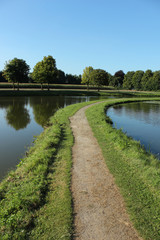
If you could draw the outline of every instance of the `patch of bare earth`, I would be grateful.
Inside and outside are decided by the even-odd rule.
[[[71,190],[72,188],[74,211],[74,240],[136,240],[141,239],[133,227],[126,212],[124,202],[114,181],[113,177],[110,173],[104,161],[101,150],[94,136],[85,115],[86,106],[77,112],[74,116],[70,118],[72,131],[75,139],[75,143],[72,150],[73,158],[72,181]]]

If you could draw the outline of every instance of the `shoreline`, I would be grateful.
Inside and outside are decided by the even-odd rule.
[[[71,149],[73,145],[73,136],[70,127],[69,117],[73,116],[82,107],[99,101],[92,102],[82,103],[71,105],[63,109],[58,110],[51,119],[51,126],[39,135],[34,146],[30,149],[28,157],[22,160],[15,171],[10,172],[0,184],[0,198],[1,218],[0,222],[1,238],[4,239],[9,235],[12,239],[19,235],[23,239],[27,236],[34,240],[39,238],[46,239],[50,237],[45,234],[50,234],[56,240],[60,239],[60,237],[65,236],[61,239],[71,240],[73,224],[73,219],[72,198],[70,189],[72,160]],[[100,103],[95,106],[90,106],[86,112],[89,123],[100,145],[108,167],[115,179],[125,200],[130,217],[139,233],[146,239],[151,239],[151,236],[158,240],[160,239],[159,224],[158,218],[160,214],[159,206],[160,198],[158,192],[160,180],[159,178],[160,172],[160,162],[152,155],[147,153],[139,144],[128,137],[120,131],[113,129],[105,115],[105,109],[110,106],[119,103],[149,100],[146,98],[140,99],[111,99],[105,100],[105,103]],[[159,98],[150,98],[150,100],[159,100]]]

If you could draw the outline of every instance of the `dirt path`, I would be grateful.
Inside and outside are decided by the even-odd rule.
[[[140,239],[132,226],[126,213],[123,200],[116,185],[115,186],[114,180],[105,163],[99,146],[92,132],[85,115],[86,106],[77,112],[71,119],[71,125],[75,140],[75,143],[73,147],[73,158],[72,181],[72,190],[74,205],[74,230],[75,228],[74,236],[74,240],[136,240]]]

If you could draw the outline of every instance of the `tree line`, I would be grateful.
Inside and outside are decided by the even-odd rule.
[[[155,91],[160,90],[160,71],[151,72],[153,70],[146,70],[145,72],[141,70],[135,71],[129,71],[125,74],[122,70],[117,71],[114,75],[111,74],[102,69],[95,69],[91,66],[87,67],[83,70],[83,74],[78,76],[79,75],[66,74],[61,70],[56,68],[56,61],[53,57],[49,55],[50,56],[45,57],[35,65],[32,72],[30,72],[30,68],[26,61],[22,59],[15,58],[7,62],[6,63],[4,69],[0,73],[0,82],[9,82],[13,83],[13,88],[15,88],[15,83],[17,83],[19,90],[19,83],[37,83],[41,84],[41,88],[43,89],[43,84],[48,84],[48,91],[49,89],[49,84],[86,84],[88,91],[90,86],[96,86],[98,90],[103,86],[112,86],[116,88],[132,90]]]
[[[41,85],[41,89],[43,84],[48,84],[48,88],[49,88],[49,84],[67,84],[65,83],[74,84],[81,84],[81,75],[77,76],[79,75],[66,74],[61,70],[56,67],[56,60],[51,56],[45,56],[42,61],[40,61],[34,66],[33,71],[34,72],[30,72],[30,67],[26,62],[25,60],[21,59],[15,58],[6,62],[4,69],[0,72],[0,82],[10,82],[13,84],[13,88],[15,88],[15,83],[17,83],[18,84],[18,88],[19,90],[19,83],[40,83]]]
[[[101,69],[93,69],[93,67],[89,66],[90,67],[86,67],[83,71],[82,78],[82,83],[87,85],[87,89],[89,89],[89,86],[93,85],[97,85],[99,87],[103,85],[110,86],[121,89],[133,90],[150,91],[155,91],[160,90],[160,71],[151,72],[153,71],[151,70],[146,70],[145,72],[141,70],[135,71],[128,71],[126,74],[121,70],[118,71],[113,75]]]

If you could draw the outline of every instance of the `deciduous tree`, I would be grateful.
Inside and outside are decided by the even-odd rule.
[[[114,74],[112,82],[113,82],[113,86],[117,87],[121,87],[123,84],[123,80],[125,75],[123,71],[121,70],[118,71]]]
[[[91,74],[93,70],[93,67],[89,66],[90,67],[87,67],[83,70],[82,79],[81,83],[84,84],[88,85],[87,86],[87,90],[89,90],[89,86],[91,85]]]
[[[108,85],[109,81],[109,77],[107,72],[105,70],[99,69],[94,69],[91,73],[91,81],[93,85],[97,86],[98,92],[100,88],[100,87],[104,85]]]
[[[150,81],[153,75],[153,72],[150,70],[146,70],[143,75],[143,76],[141,80],[141,89],[144,90],[150,90],[151,86],[150,83],[151,85],[151,81]]]
[[[141,90],[141,80],[143,76],[144,72],[140,70],[139,70],[135,72],[132,79],[133,88],[137,90]]]
[[[160,71],[155,71],[153,74],[152,79],[151,77],[148,84],[149,86],[149,90],[151,90],[155,91],[160,90]]]
[[[133,88],[132,79],[135,72],[133,71],[129,71],[125,74],[123,82],[123,87],[124,89],[128,89],[131,90]]]
[[[14,83],[18,83],[18,91],[19,89],[19,83],[22,82],[26,82],[26,81],[28,78],[29,70],[30,68],[28,64],[22,59],[14,58],[14,59],[7,62],[6,63],[3,71],[3,75],[6,79],[8,82],[12,82],[13,84],[13,89],[14,87]]]
[[[47,56],[49,57],[44,57],[42,61],[38,62],[35,66],[33,70],[32,77],[34,81],[41,84],[41,89],[43,89],[42,86],[43,83],[48,83],[48,91],[49,89],[49,83],[53,83],[56,79],[56,63],[55,59],[51,56]]]

